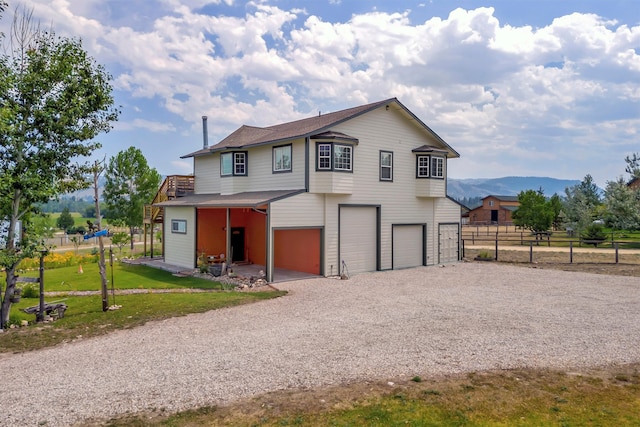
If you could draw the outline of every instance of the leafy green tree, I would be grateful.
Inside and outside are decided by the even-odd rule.
[[[57,220],[56,224],[58,228],[63,230],[66,231],[75,224],[75,222],[71,214],[70,213],[68,208],[64,208]]]
[[[512,216],[514,224],[537,233],[549,230],[552,224],[555,214],[551,204],[544,195],[542,190],[527,190],[519,193],[518,200],[520,204],[518,208],[514,211]]]
[[[553,213],[552,226],[555,231],[560,228],[562,224],[564,215],[563,214],[563,205],[562,198],[558,194],[554,194],[554,195],[550,197],[548,201],[551,209]]]
[[[11,30],[10,43],[3,39],[0,60],[0,177],[0,216],[7,221],[6,243],[0,246],[0,266],[5,269],[6,285],[1,307],[0,327],[7,324],[11,307],[10,297],[14,294],[16,283],[16,267],[23,258],[34,256],[45,246],[42,238],[30,224],[37,210],[36,203],[44,203],[60,195],[87,187],[85,175],[89,165],[82,160],[100,146],[92,140],[99,134],[110,130],[119,113],[113,105],[112,89],[110,84],[111,76],[84,51],[80,40],[55,36],[54,32],[43,32],[32,21],[31,12],[16,10]],[[16,226],[21,223],[26,231],[21,233],[20,240],[16,240]]]
[[[608,182],[605,191],[605,211],[604,218],[607,225],[616,230],[621,230],[625,229],[630,230],[640,229],[640,190],[635,190],[629,187],[621,176],[618,180]]]
[[[635,153],[631,156],[626,156],[625,161],[627,164],[625,171],[630,174],[632,179],[635,178],[640,178],[640,154]]]
[[[121,256],[122,252],[123,247],[131,241],[131,238],[127,233],[123,232],[116,232],[111,236],[111,240],[112,244],[113,244],[119,248],[119,252]]]
[[[566,225],[571,227],[579,234],[590,225],[597,216],[598,208],[601,205],[600,192],[599,188],[593,182],[591,175],[586,175],[583,181],[579,184],[569,187],[565,189],[566,196],[564,200],[563,212],[565,216]]]
[[[141,151],[134,147],[130,147],[126,150],[120,152],[109,160],[105,177],[106,181],[103,195],[108,208],[109,219],[123,224],[129,227],[131,239],[130,245],[132,250],[134,245],[133,235],[136,227],[143,226],[143,205],[153,198],[160,184],[161,176],[155,169],[150,167]]]
[[[604,232],[603,226],[600,224],[596,224],[592,223],[585,228],[581,233],[581,237],[589,244],[593,244],[596,248],[598,244],[599,244],[606,240],[606,236]]]
[[[88,206],[85,208],[84,215],[87,218],[95,218],[96,216],[96,207],[94,206]]]

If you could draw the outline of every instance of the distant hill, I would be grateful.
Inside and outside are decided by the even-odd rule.
[[[580,183],[580,180],[568,180],[545,177],[501,177],[503,178],[481,179],[453,179],[449,178],[447,184],[447,192],[449,196],[455,199],[482,197],[490,195],[496,195],[517,196],[521,191],[531,189],[536,190],[542,188],[546,196],[550,196],[554,194],[564,195],[566,188]]]

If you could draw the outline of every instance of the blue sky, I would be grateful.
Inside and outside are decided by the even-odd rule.
[[[580,179],[590,173],[600,186],[625,174],[624,157],[640,151],[640,2],[633,0],[519,0],[394,0],[254,0],[22,0],[34,10],[34,16],[61,35],[82,38],[85,49],[113,75],[116,101],[122,108],[122,116],[113,131],[98,138],[104,148],[95,157],[111,156],[133,145],[141,149],[152,167],[164,175],[192,173],[192,162],[179,157],[202,147],[201,115],[208,115],[210,146],[243,124],[267,126],[395,96],[462,155],[448,164],[450,178],[486,178],[516,175]],[[15,2],[11,0],[0,26],[6,32]]]

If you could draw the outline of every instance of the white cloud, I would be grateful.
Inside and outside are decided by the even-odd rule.
[[[613,166],[601,166],[603,161],[626,155],[638,144],[640,100],[640,25],[630,27],[592,14],[575,13],[558,17],[543,27],[505,25],[496,18],[494,8],[454,9],[449,16],[412,24],[411,11],[354,13],[347,22],[332,22],[299,9],[283,10],[277,2],[257,1],[239,5],[230,0],[170,0],[134,2],[139,8],[127,9],[126,2],[31,0],[37,16],[52,22],[59,33],[81,36],[88,50],[116,74],[115,87],[133,97],[152,100],[164,109],[191,124],[191,132],[197,131],[201,114],[209,115],[212,142],[243,124],[266,125],[393,96],[397,97],[458,150],[464,158],[456,161],[466,173],[484,177],[515,166],[524,174],[545,174],[539,168],[576,156],[584,162],[581,168],[592,167],[611,175]],[[119,124],[118,130],[144,128],[156,132],[178,129],[146,117],[146,121]],[[216,4],[227,6],[236,16],[202,14]],[[601,154],[603,140],[613,148]],[[543,163],[530,162],[533,157],[546,158]],[[512,164],[500,164],[509,156]],[[550,167],[548,174],[562,169]]]

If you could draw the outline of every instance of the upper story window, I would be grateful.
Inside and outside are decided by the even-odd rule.
[[[351,172],[353,169],[353,147],[349,145],[334,143],[317,143],[317,170],[325,170],[344,171]]]
[[[290,145],[274,147],[273,150],[273,172],[292,172],[292,146]]]
[[[417,177],[422,178],[426,178],[430,177],[429,172],[430,156],[417,156]]]
[[[386,151],[380,151],[380,181],[393,181],[393,153]]]
[[[222,153],[220,156],[221,165],[220,166],[221,176],[247,176],[247,152],[229,152],[227,153]]]
[[[445,158],[443,157],[427,155],[417,155],[416,174],[417,178],[435,178],[444,179],[445,175]]]
[[[444,178],[444,159],[445,158],[432,156],[431,161],[431,177],[438,178]]]

